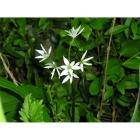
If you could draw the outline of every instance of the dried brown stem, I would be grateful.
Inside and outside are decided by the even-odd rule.
[[[109,54],[110,50],[110,46],[112,38],[112,35],[115,23],[116,18],[114,18],[114,20],[112,22],[112,28],[110,36],[109,43],[107,49],[106,63],[105,69],[104,76],[103,88],[101,92],[102,92],[102,97],[100,105],[100,109],[98,117],[99,121],[100,119],[100,118],[102,111],[103,104],[105,91],[106,89],[106,78],[108,66]]]
[[[0,52],[0,58],[6,71],[10,76],[14,83],[14,84],[18,85],[18,82],[17,81],[10,70],[9,69],[5,62],[6,61],[2,58],[4,57]]]

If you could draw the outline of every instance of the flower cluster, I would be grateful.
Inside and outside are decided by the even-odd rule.
[[[90,57],[85,59],[85,57],[87,53],[87,51],[86,51],[81,58],[81,60],[80,61],[76,63],[75,61],[69,62],[69,60],[63,56],[64,65],[60,66],[57,66],[57,65],[53,60],[52,63],[47,63],[45,67],[43,68],[48,68],[48,69],[52,68],[53,69],[51,73],[51,80],[53,77],[56,70],[60,79],[61,76],[66,76],[62,82],[62,84],[69,80],[71,84],[73,80],[73,76],[75,78],[80,78],[73,72],[76,70],[81,70],[83,73],[84,69],[84,65],[91,65],[93,64],[89,63],[86,62],[90,60],[94,57]],[[44,61],[46,59],[50,56],[51,50],[52,47],[49,48],[48,52],[46,51],[42,45],[41,44],[42,50],[35,50],[41,55],[34,58],[39,58],[43,59],[38,62],[40,62]],[[70,33],[70,31],[65,31],[69,33],[67,34],[72,37],[73,38],[74,38],[80,34],[84,29],[84,27],[78,34],[78,32],[80,28],[80,25],[78,29],[77,29],[72,28]]]

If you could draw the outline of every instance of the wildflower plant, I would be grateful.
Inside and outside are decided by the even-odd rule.
[[[65,65],[57,66],[57,63],[53,61],[51,62],[53,63],[48,63],[44,65],[47,65],[43,68],[51,69],[51,68],[53,69],[51,73],[51,79],[53,78],[55,71],[57,71],[59,79],[63,76],[67,76],[63,79],[62,84],[68,81],[69,80],[70,80],[70,84],[72,84],[73,80],[73,76],[75,78],[79,78],[74,72],[78,70],[84,71],[84,65],[91,65],[93,64],[89,63],[86,62],[90,60],[94,57],[91,57],[84,59],[87,53],[87,51],[85,52],[81,58],[82,59],[78,62],[73,61],[71,63],[70,61],[70,54],[71,46],[70,44],[68,55],[68,59],[64,56],[63,55],[63,60]],[[42,50],[35,50],[41,55],[34,58],[38,59],[42,59],[38,62],[41,62],[47,59],[50,55],[52,47],[49,48],[48,53],[45,49],[41,43],[41,46]],[[73,42],[75,38],[76,40],[76,38],[84,29],[83,27],[80,31],[81,25],[76,29],[74,29],[74,26],[70,31],[64,30],[68,33],[67,35],[72,37],[72,42]]]

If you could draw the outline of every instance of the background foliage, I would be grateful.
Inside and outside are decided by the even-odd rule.
[[[139,105],[139,84],[140,42],[140,18],[117,18],[115,22],[111,43],[109,57],[106,84],[103,107],[100,120],[98,119],[101,102],[104,74],[106,62],[106,57],[107,49],[112,28],[112,24],[113,18],[1,18],[0,22],[0,97],[4,112],[7,122],[73,122],[112,122],[140,122]],[[78,28],[80,24],[84,30],[76,39],[72,44],[71,52],[71,60],[79,60],[84,52],[88,50],[87,57],[95,57],[91,60],[92,64],[92,67],[88,65],[83,73],[79,72],[80,78],[74,80],[76,84],[72,86],[67,82],[61,85],[62,79],[59,80],[57,75],[51,80],[50,70],[44,68],[45,64],[53,60],[57,61],[61,65],[63,56],[67,57],[69,48],[71,44],[71,39],[65,31],[70,29],[73,27]],[[50,58],[40,63],[35,57],[38,55],[35,49],[41,49],[40,45],[41,43],[47,51],[51,45],[53,49],[53,51]]]

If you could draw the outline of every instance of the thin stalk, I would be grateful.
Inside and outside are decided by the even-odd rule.
[[[75,122],[75,82],[73,80],[72,87],[72,117],[71,122]]]
[[[109,54],[110,50],[110,46],[112,38],[112,35],[115,23],[116,18],[115,17],[112,23],[112,30],[111,31],[109,43],[107,49],[106,63],[104,75],[104,79],[102,93],[102,97],[100,107],[99,115],[98,116],[98,120],[100,120],[100,118],[102,111],[103,104],[105,91],[106,89],[106,78],[108,66]]]
[[[74,38],[73,38],[69,48],[68,57],[69,63],[70,61],[70,53],[72,44],[74,40]]]

